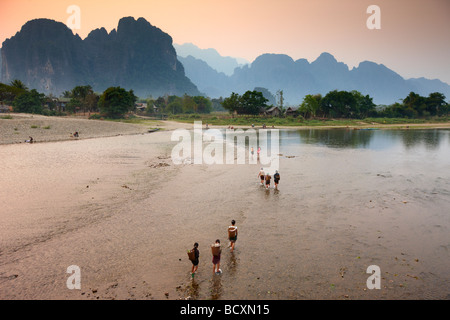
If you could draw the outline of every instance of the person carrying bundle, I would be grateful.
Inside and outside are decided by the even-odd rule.
[[[235,220],[232,220],[231,223],[232,225],[228,227],[228,237],[230,241],[230,252],[233,252],[234,250],[235,244],[237,240],[237,237],[238,233],[237,228],[235,225]]]
[[[192,263],[192,266],[191,275],[193,279],[196,272],[197,272],[199,261],[199,256],[198,243],[196,243],[195,242],[194,247],[192,250],[188,250],[188,256]]]
[[[212,252],[213,258],[212,262],[213,264],[213,274],[214,272],[217,276],[218,275],[222,273],[222,269],[221,271],[220,267],[221,249],[220,245],[220,241],[218,238],[215,243],[216,244],[211,245]]]
[[[265,177],[265,181],[266,189],[269,189],[271,181],[271,177],[269,173],[267,173]]]

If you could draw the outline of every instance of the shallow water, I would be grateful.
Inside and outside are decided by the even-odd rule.
[[[256,178],[261,164],[225,165],[173,165],[170,158],[171,146],[170,133],[95,139],[91,140],[30,145],[0,146],[3,167],[0,176],[3,187],[0,191],[1,218],[0,298],[138,299],[328,299],[448,299],[450,280],[450,218],[448,212],[450,201],[450,130],[330,130],[280,130],[279,168],[281,175],[279,190],[264,189]],[[224,246],[221,262],[222,276],[213,275],[209,245],[219,238]],[[200,266],[194,281],[190,277],[191,265],[185,253],[195,241],[200,244]],[[380,290],[367,290],[367,269],[369,265],[379,265],[382,277]],[[77,264],[81,270],[81,290],[68,290],[66,268]],[[236,219],[239,232],[235,253],[227,250],[226,231],[231,219]]]

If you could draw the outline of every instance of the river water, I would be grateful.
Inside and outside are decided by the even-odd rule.
[[[174,166],[170,156],[175,142],[170,141],[170,132],[43,144],[0,146],[2,162],[0,200],[1,207],[0,298],[5,299],[263,299],[450,299],[450,214],[450,130],[377,130],[317,129],[312,130],[280,130],[278,158],[281,177],[279,189],[265,189],[258,181],[259,163],[206,165],[188,163]],[[221,261],[222,276],[213,275],[210,246],[218,237],[224,246]],[[185,253],[195,242],[199,242],[200,258],[199,270],[193,281],[190,274],[191,265]],[[80,266],[81,274],[81,290],[68,290],[66,281],[70,275],[65,270],[72,265]],[[239,232],[235,253],[227,249],[226,231],[232,219],[236,220]],[[368,266],[377,265],[381,272],[380,289],[367,289]]]

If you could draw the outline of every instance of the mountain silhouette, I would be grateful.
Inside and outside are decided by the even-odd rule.
[[[166,94],[182,95],[186,93],[193,95],[199,94],[198,88],[185,76],[183,65],[178,61],[171,37],[142,18],[136,20],[130,16],[120,20],[117,29],[109,33],[103,28],[94,30],[83,40],[62,23],[47,19],[38,19],[27,22],[17,34],[3,43],[2,50],[2,73],[1,82],[7,83],[15,79],[21,80],[29,87],[48,94],[60,95],[63,91],[70,90],[78,85],[91,85],[95,91],[101,92],[112,86],[120,86],[128,90],[132,88],[137,96],[146,97],[150,95],[159,96]]]
[[[90,85],[99,93],[112,86],[120,86],[128,90],[133,89],[136,95],[145,98],[149,96],[157,97],[165,95],[197,95],[202,94],[211,98],[228,97],[233,91],[240,94],[258,87],[273,93],[282,90],[286,105],[299,105],[307,94],[326,94],[333,90],[359,91],[365,95],[370,95],[376,104],[391,104],[403,99],[412,91],[422,95],[438,92],[450,97],[450,85],[436,79],[405,79],[386,66],[365,60],[351,70],[345,63],[337,61],[332,54],[324,52],[314,61],[310,62],[305,59],[295,60],[284,54],[262,54],[250,64],[240,65],[237,58],[223,57],[214,49],[201,50],[193,44],[173,45],[172,37],[142,18],[125,17],[120,20],[117,28],[108,33],[104,27],[94,30],[83,40],[62,23],[47,19],[38,19],[27,22],[15,36],[4,41],[1,51],[1,82],[8,83],[15,79],[21,80],[28,87],[47,94],[58,95],[79,85]]]

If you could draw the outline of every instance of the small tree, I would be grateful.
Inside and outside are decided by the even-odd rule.
[[[255,91],[247,91],[241,98],[241,109],[239,113],[251,115],[256,115],[260,113],[261,109],[267,109],[267,105],[268,99],[265,98],[261,92]]]
[[[43,109],[43,104],[45,100],[45,95],[38,92],[33,88],[30,92],[26,92],[16,97],[13,103],[13,108],[14,112],[23,113],[28,113],[41,114]]]
[[[315,95],[306,95],[301,105],[300,106],[299,111],[302,115],[302,116],[306,118],[315,117],[320,109],[320,107],[322,96],[319,94]]]
[[[116,119],[123,118],[126,113],[134,108],[134,105],[137,100],[137,98],[132,90],[128,91],[120,87],[110,87],[102,94],[98,102],[98,106],[101,112],[106,116],[110,118]]]
[[[227,110],[231,113],[238,112],[241,103],[239,94],[233,92],[230,97],[224,99],[222,103],[222,107]]]

